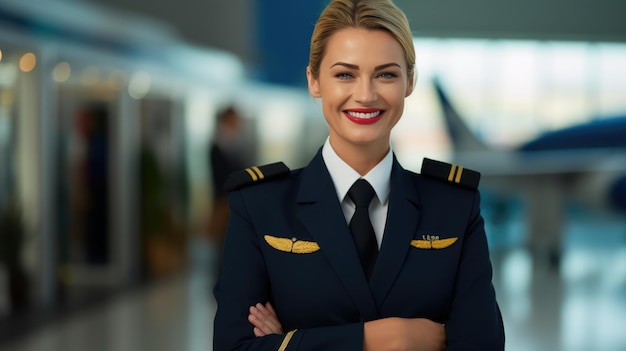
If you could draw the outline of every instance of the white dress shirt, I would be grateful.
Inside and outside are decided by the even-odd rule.
[[[387,215],[389,194],[390,192],[390,181],[393,158],[391,147],[385,157],[371,170],[366,175],[362,176],[339,157],[332,147],[328,137],[322,149],[322,156],[328,170],[332,179],[347,223],[349,223],[355,211],[355,205],[351,199],[346,194],[355,181],[362,178],[368,181],[375,191],[376,195],[373,199],[369,207],[370,218],[376,237],[379,249],[382,242]]]

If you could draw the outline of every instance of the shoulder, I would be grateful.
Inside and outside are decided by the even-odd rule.
[[[443,214],[447,216],[453,216],[465,214],[469,211],[473,212],[479,209],[480,201],[480,193],[478,189],[480,177],[480,173],[458,165],[425,158],[422,163],[421,173],[413,173],[412,177],[419,200],[423,208],[436,218]]]
[[[224,184],[224,190],[229,191],[233,191],[254,185],[268,182],[269,181],[287,177],[291,171],[282,161],[274,163],[258,166],[254,166],[231,173]]]
[[[426,177],[468,189],[472,190],[476,190],[478,187],[480,179],[480,172],[465,168],[462,166],[426,158],[425,157],[422,163],[421,174]]]

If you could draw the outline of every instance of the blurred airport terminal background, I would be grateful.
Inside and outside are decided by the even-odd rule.
[[[327,1],[249,0],[153,0],[0,0],[0,351],[111,350],[211,350],[216,247],[209,239],[214,196],[209,150],[216,137],[216,114],[233,105],[245,119],[237,148],[251,164],[283,161],[292,169],[304,166],[325,140],[327,132],[319,103],[308,96],[304,74],[312,25]],[[626,20],[626,3],[618,1],[423,1],[397,0],[397,5],[406,11],[415,33],[418,79],[415,92],[408,98],[404,115],[394,132],[393,148],[404,167],[419,172],[423,156],[449,161],[465,160],[483,174],[483,209],[494,268],[494,280],[507,332],[507,350],[626,351]],[[521,146],[545,135],[579,125],[585,126],[575,139],[593,138],[591,124],[617,120],[601,147],[590,145],[512,164]],[[447,109],[434,84],[445,90],[466,132],[482,145],[482,150],[465,149],[446,117]]]

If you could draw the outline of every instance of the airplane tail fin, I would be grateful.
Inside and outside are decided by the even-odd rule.
[[[447,130],[452,143],[453,149],[455,152],[462,151],[485,151],[489,149],[468,127],[459,115],[452,105],[448,97],[444,91],[438,79],[434,79],[433,83],[441,106]]]

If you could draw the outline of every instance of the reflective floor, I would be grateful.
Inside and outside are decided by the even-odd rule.
[[[202,242],[198,242],[190,247],[191,269],[186,273],[116,297],[99,306],[89,307],[87,311],[78,313],[65,318],[59,323],[52,323],[4,344],[0,344],[0,351],[137,351],[146,350],[155,351],[168,350],[187,351],[212,350],[212,319],[215,312],[215,303],[212,296],[213,272],[210,268],[211,250]]]
[[[626,218],[622,216],[602,214],[589,214],[577,210],[570,214],[566,228],[562,256],[558,267],[552,266],[546,256],[532,253],[527,250],[514,247],[496,249],[493,255],[494,271],[494,281],[505,324],[508,350],[626,351]],[[513,237],[518,225],[522,221],[511,221],[508,228],[509,234]]]
[[[563,255],[559,267],[551,266],[544,256],[532,253],[516,244],[524,230],[521,219],[514,217],[496,227],[488,222],[494,267],[494,280],[505,323],[508,351],[578,351],[626,351],[626,221],[623,216],[576,213],[569,217],[565,235]],[[215,306],[211,291],[213,283],[209,264],[210,252],[205,245],[196,244],[191,247],[192,267],[188,273],[118,297],[104,304],[66,318],[62,322],[43,326],[4,345],[0,344],[0,351],[38,351],[75,350],[112,351],[211,350],[212,322]]]

